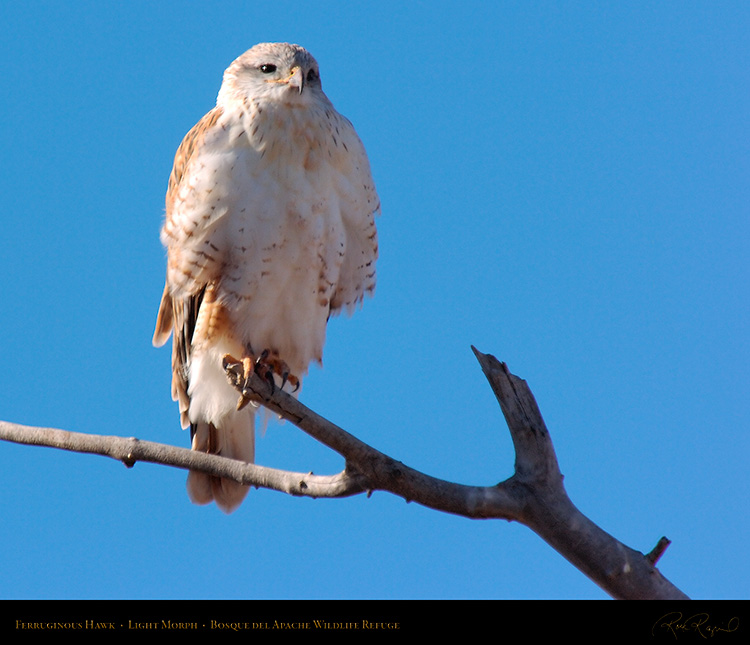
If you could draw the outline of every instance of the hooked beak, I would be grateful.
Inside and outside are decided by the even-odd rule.
[[[292,72],[290,76],[286,79],[287,84],[293,87],[297,88],[299,94],[301,94],[304,88],[304,84],[305,78],[304,72],[299,65],[292,68]]]

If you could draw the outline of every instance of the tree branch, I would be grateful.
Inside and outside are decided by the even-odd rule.
[[[621,599],[687,599],[687,596],[669,582],[653,565],[669,543],[665,538],[660,539],[661,551],[652,559],[628,547],[601,529],[579,511],[567,496],[550,437],[533,396],[525,381],[511,374],[505,364],[472,348],[498,400],[509,427],[516,451],[516,472],[506,483],[514,481],[523,488],[523,511],[516,519],[530,528],[613,597]]]
[[[259,466],[191,450],[132,438],[78,433],[52,428],[38,428],[0,421],[0,439],[20,444],[44,446],[82,453],[96,454],[113,458],[131,468],[138,461],[153,463],[190,470],[197,470],[221,477],[232,479],[245,484],[271,489],[297,496],[328,497],[336,498],[359,494],[367,490],[361,476],[345,471],[333,476],[317,476],[310,473],[297,473]]]
[[[471,518],[493,518],[517,521],[529,527],[612,596],[616,598],[687,599],[685,595],[664,578],[654,565],[668,544],[665,537],[648,556],[629,548],[602,530],[582,514],[568,498],[550,437],[536,403],[525,381],[511,374],[505,364],[472,348],[499,402],[511,434],[516,453],[515,473],[510,479],[493,486],[468,486],[449,482],[425,475],[378,451],[317,414],[283,391],[273,389],[256,374],[246,384],[239,369],[227,365],[227,377],[238,390],[292,423],[345,458],[347,467],[337,475],[325,476],[277,470],[184,449],[131,438],[80,434],[56,429],[27,427],[0,421],[0,439],[16,442],[108,456],[132,467],[137,460],[201,471],[254,486],[281,491],[292,495],[318,497],[343,497],[376,490],[383,490],[434,509]]]

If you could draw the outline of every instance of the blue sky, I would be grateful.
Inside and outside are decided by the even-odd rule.
[[[530,384],[553,437],[568,493],[583,513],[626,544],[646,553],[663,534],[674,541],[659,564],[666,577],[695,599],[749,597],[748,363],[749,118],[750,8],[746,2],[583,3],[380,2],[369,3],[5,2],[0,10],[3,151],[0,155],[3,237],[0,333],[0,419],[188,446],[169,393],[170,349],[150,346],[166,261],[158,236],[172,156],[185,133],[213,105],[225,66],[256,42],[282,40],[304,44],[319,60],[325,90],[337,108],[352,120],[368,151],[382,203],[377,293],[355,316],[330,323],[323,369],[312,369],[300,400],[380,450],[433,476],[468,484],[489,485],[511,476],[514,458],[508,430],[469,346],[494,354]],[[429,510],[383,493],[337,501],[296,499],[268,491],[253,491],[234,515],[188,503],[182,471],[142,463],[129,470],[106,458],[0,443],[0,598],[404,598],[597,599],[606,595],[523,525],[496,521],[474,521]],[[256,445],[260,465],[325,474],[340,471],[343,460],[290,425],[272,423]]]

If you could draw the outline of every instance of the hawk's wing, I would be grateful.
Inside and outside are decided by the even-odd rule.
[[[365,295],[371,295],[375,287],[375,264],[378,254],[378,242],[375,220],[380,211],[380,204],[371,173],[370,165],[363,145],[352,125],[345,117],[339,115],[336,132],[340,137],[340,143],[349,154],[342,157],[342,162],[346,163],[346,168],[340,168],[342,180],[338,183],[338,189],[342,218],[346,234],[346,248],[337,288],[331,302],[331,313],[336,314],[343,308],[349,312],[360,303]]]
[[[207,283],[194,279],[198,273],[191,275],[192,280],[189,288],[185,289],[186,284],[181,284],[179,290],[171,283],[169,270],[158,313],[153,341],[154,346],[163,346],[174,331],[172,359],[172,399],[179,402],[181,425],[185,428],[189,426],[188,413],[189,404],[187,371],[196,324]],[[163,235],[169,237],[168,231],[177,225],[175,209],[178,202],[178,193],[191,161],[209,129],[214,127],[222,112],[221,108],[214,108],[203,117],[185,136],[176,153],[172,171],[169,178],[166,202],[166,219]],[[168,267],[173,267],[178,260],[174,255],[178,252],[173,245],[168,245]]]

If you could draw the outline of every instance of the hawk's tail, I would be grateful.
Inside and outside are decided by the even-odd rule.
[[[191,424],[192,442],[192,449],[250,463],[254,462],[255,434],[254,423],[255,415],[251,405],[247,409],[230,414],[223,418],[221,424],[217,425],[205,422]],[[207,504],[214,500],[219,508],[226,513],[231,513],[240,505],[248,491],[249,487],[230,480],[195,471],[190,471],[187,480],[188,495],[194,504]]]

